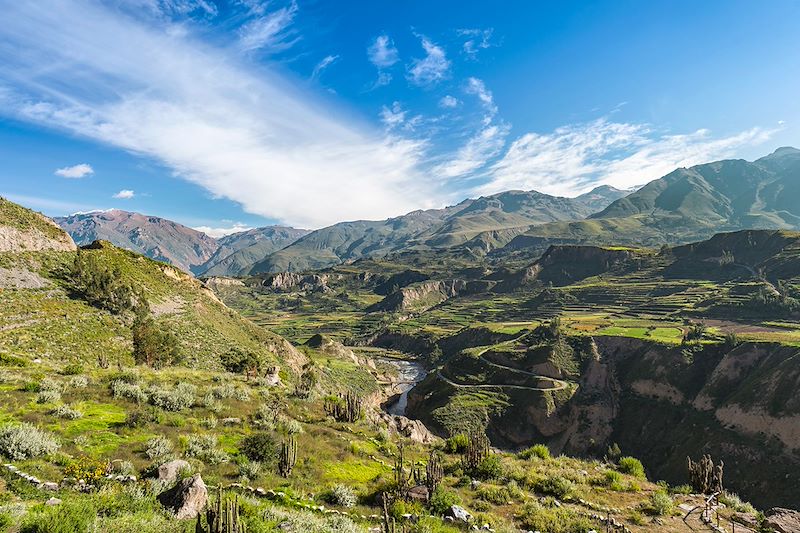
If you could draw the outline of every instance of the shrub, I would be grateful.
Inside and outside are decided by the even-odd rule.
[[[148,397],[147,393],[143,391],[140,385],[136,383],[131,383],[123,379],[117,379],[112,381],[110,386],[111,388],[112,396],[117,399],[123,398],[128,399],[140,404],[148,401]]]
[[[549,448],[545,445],[541,444],[537,444],[523,451],[519,454],[520,458],[525,459],[529,459],[535,457],[541,459],[549,459],[551,456]]]
[[[64,388],[63,383],[57,380],[52,379],[46,377],[41,380],[38,385],[38,391],[47,391],[62,392]]]
[[[618,464],[620,472],[642,479],[646,478],[644,468],[640,460],[632,457],[621,457]]]
[[[353,489],[346,485],[342,484],[337,484],[329,491],[328,498],[329,503],[347,508],[351,508],[355,506],[357,502],[357,498]]]
[[[673,494],[677,494],[686,495],[693,493],[693,488],[687,484],[682,485],[675,486],[669,488],[669,492]],[[721,501],[722,496],[720,496]]]
[[[240,387],[236,389],[235,394],[235,398],[240,401],[249,401],[250,397],[250,394],[248,390]]]
[[[68,501],[56,506],[45,506],[36,511],[29,513],[23,521],[20,533],[72,533],[88,531],[96,515],[96,510],[90,505],[83,501]]]
[[[213,412],[218,413],[222,411],[223,407],[222,403],[217,399],[213,393],[209,392],[203,398],[202,402],[203,406]]]
[[[445,443],[445,450],[449,453],[458,454],[462,453],[466,450],[469,445],[469,439],[468,435],[462,433],[451,436],[447,439]]]
[[[455,492],[446,489],[440,485],[434,491],[430,498],[429,505],[431,512],[437,515],[442,515],[448,511],[453,505],[461,505],[461,500]]]
[[[195,386],[184,382],[180,382],[173,388],[166,389],[154,386],[149,389],[150,403],[167,411],[180,411],[192,407],[195,402],[195,394],[197,390]]]
[[[0,512],[0,532],[5,532],[9,529],[13,522],[13,518],[11,514],[6,512]]]
[[[281,417],[280,421],[279,426],[280,431],[286,434],[291,435],[295,435],[303,433],[303,428],[301,424],[296,420],[286,417]]]
[[[7,424],[0,427],[0,454],[14,460],[23,460],[53,453],[59,449],[60,445],[52,435],[28,423],[22,423],[17,425]]]
[[[42,390],[37,394],[36,401],[38,404],[55,403],[61,400],[61,396],[60,392],[53,390]]]
[[[271,434],[266,432],[257,432],[243,438],[240,444],[240,449],[243,454],[251,460],[266,463],[273,461],[277,456],[277,452],[278,448],[275,440]]]
[[[173,442],[163,436],[156,436],[147,441],[145,453],[147,457],[153,460],[158,459],[162,459],[168,456],[173,452],[174,448]]]
[[[477,488],[477,497],[482,500],[486,501],[495,505],[504,505],[511,500],[511,495],[508,488],[494,485],[482,484]]]
[[[237,373],[254,372],[259,373],[262,365],[262,359],[256,354],[238,347],[233,347],[221,355],[220,360],[222,365],[227,371]]]
[[[65,469],[65,475],[76,479],[83,480],[90,484],[96,483],[102,479],[109,469],[109,464],[107,461],[95,459],[87,456],[82,456],[68,463]]]
[[[220,464],[229,460],[228,455],[223,451],[217,447],[217,437],[214,435],[192,435],[188,437],[185,455],[188,457],[193,457],[212,465]]]
[[[261,471],[262,466],[260,462],[254,461],[245,461],[239,464],[239,476],[248,480],[252,480],[256,479],[259,475]]]
[[[536,502],[529,502],[524,505],[520,511],[516,515],[522,526],[528,530],[545,531],[549,533],[583,533],[592,529],[594,526],[591,521],[584,517],[576,515],[573,511],[563,507],[547,508]]]
[[[84,366],[79,363],[73,363],[66,366],[61,370],[61,374],[67,376],[72,376],[82,374],[84,370]]]
[[[84,415],[80,411],[72,408],[67,405],[63,404],[58,406],[51,411],[51,414],[59,418],[70,420],[75,420],[80,418]]]
[[[673,499],[665,492],[660,490],[653,493],[650,498],[649,506],[652,513],[658,516],[662,516],[672,514],[674,507]]]
[[[132,428],[141,427],[149,423],[160,423],[162,418],[161,413],[155,408],[141,408],[130,411],[126,414],[125,426]]]
[[[740,497],[736,494],[724,491],[719,495],[719,501],[737,512],[744,513],[750,513],[755,514],[755,509],[750,503],[742,501]]]
[[[68,385],[72,388],[86,388],[89,383],[89,377],[82,375],[75,375],[68,381]]]
[[[571,494],[574,489],[574,484],[569,480],[561,476],[549,476],[536,482],[534,488],[535,491],[543,494],[553,496],[559,499],[564,499]]]
[[[268,403],[261,403],[253,416],[253,424],[257,427],[267,429],[274,429],[278,416],[278,408],[275,406]]]
[[[503,470],[501,460],[499,456],[495,454],[491,454],[480,462],[475,470],[476,477],[486,480],[487,479],[495,479],[500,478],[503,474]]]
[[[9,354],[0,351],[0,366],[13,367],[24,367],[28,365],[28,361],[20,357]]]
[[[220,386],[214,387],[211,391],[212,396],[216,398],[222,399],[233,398],[236,394],[236,387],[231,383],[227,383]]]

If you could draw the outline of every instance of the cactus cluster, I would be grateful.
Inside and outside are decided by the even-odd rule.
[[[484,432],[477,432],[470,435],[468,444],[462,456],[462,466],[466,472],[474,472],[478,467],[491,453],[490,446],[490,441]]]
[[[218,491],[216,501],[210,505],[206,512],[206,526],[203,526],[202,520],[202,516],[198,514],[195,533],[246,533],[246,524],[240,521],[239,514],[239,510],[238,495],[232,499],[223,499],[221,487]]]
[[[689,480],[693,488],[700,493],[707,494],[721,493],[723,490],[723,474],[724,464],[722,460],[716,466],[710,455],[705,455],[699,461],[695,462],[689,457],[687,457]]]
[[[325,400],[324,407],[326,413],[337,421],[351,423],[356,421],[362,417],[362,400],[354,392],[348,392],[336,398],[329,398]]]
[[[290,435],[287,439],[282,442],[278,463],[278,472],[282,477],[287,478],[290,476],[297,460],[297,442],[294,436]]]

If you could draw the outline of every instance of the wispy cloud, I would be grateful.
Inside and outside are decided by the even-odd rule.
[[[439,106],[443,108],[453,108],[457,107],[459,103],[458,99],[451,95],[446,95],[439,100]]]
[[[423,48],[426,54],[425,57],[414,59],[408,69],[407,76],[408,80],[412,83],[419,86],[428,86],[433,85],[449,77],[451,62],[447,59],[446,54],[443,48],[424,36],[419,36]]]
[[[340,55],[328,55],[321,60],[315,67],[312,72],[311,78],[316,80],[323,71],[339,59]]]
[[[491,39],[494,29],[492,27],[487,29],[460,29],[456,31],[458,35],[466,38],[463,44],[463,50],[465,55],[470,59],[475,60],[480,50],[486,49],[492,46]]]
[[[57,169],[54,173],[59,176],[72,179],[79,179],[95,173],[90,164],[83,163],[72,166],[65,167]]]
[[[133,190],[127,189],[123,189],[113,195],[113,198],[118,199],[132,199],[135,197],[135,193]]]
[[[470,95],[476,96],[484,111],[481,118],[479,130],[467,139],[464,145],[460,147],[452,157],[435,167],[435,174],[445,178],[453,178],[466,176],[486,166],[490,161],[501,153],[510,130],[510,125],[503,122],[495,123],[495,117],[498,111],[491,92],[486,87],[483,81],[477,78],[472,77],[467,80],[465,92]]]
[[[393,42],[387,35],[383,34],[376,37],[373,43],[368,47],[367,51],[368,57],[371,63],[380,69],[387,68],[392,66],[399,61],[399,53]]]
[[[236,233],[247,231],[253,228],[244,224],[238,223],[234,223],[233,225],[226,227],[199,226],[191,228],[200,231],[214,238],[219,238]]]
[[[738,148],[762,143],[768,140],[775,131],[755,128],[730,136],[714,139],[709,130],[701,129],[692,133],[679,135],[661,134],[647,125],[611,122],[606,119],[599,119],[591,122],[560,127],[548,134],[528,133],[514,141],[502,158],[488,170],[489,181],[476,189],[475,194],[489,194],[510,189],[532,189],[551,194],[572,196],[603,183],[623,188],[639,185],[663,176],[679,167],[686,167],[732,156]]]
[[[299,39],[290,29],[298,9],[296,1],[292,0],[291,4],[271,12],[266,12],[264,8],[255,12],[259,14],[239,29],[239,43],[241,48],[246,51],[263,50],[272,53],[280,52],[289,48]]]
[[[389,136],[340,110],[330,109],[268,67],[253,68],[247,59],[193,38],[193,33],[175,34],[97,4],[58,3],[45,10],[25,1],[6,5],[0,32],[0,79],[14,80],[14,92],[0,103],[0,113],[66,131],[153,158],[173,169],[176,175],[204,187],[214,196],[239,202],[245,211],[302,227],[318,227],[345,219],[378,219],[437,204],[420,166],[424,142]]]
[[[400,125],[405,121],[406,113],[399,102],[395,101],[391,107],[383,106],[380,113],[381,121],[390,129]]]

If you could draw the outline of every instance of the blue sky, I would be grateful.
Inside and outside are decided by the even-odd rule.
[[[577,195],[602,182],[626,188],[660,177],[674,168],[727,157],[757,158],[783,145],[800,145],[800,41],[797,37],[800,1],[539,2],[285,1],[152,0],[1,2],[4,21],[0,37],[0,194],[51,215],[117,207],[162,216],[216,233],[277,222],[311,229],[347,219],[378,219],[508,189],[534,189],[557,195]]]

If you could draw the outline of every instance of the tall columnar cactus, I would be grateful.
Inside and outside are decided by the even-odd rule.
[[[396,523],[395,519],[390,515],[389,508],[389,494],[385,492],[381,496],[382,502],[382,509],[383,513],[381,525],[381,533],[397,533]]]
[[[695,491],[705,494],[711,494],[723,491],[723,474],[724,464],[721,460],[719,464],[715,465],[710,455],[705,455],[699,461],[695,462],[689,457],[687,457],[689,481]]]
[[[218,492],[216,501],[210,505],[206,512],[206,527],[203,526],[201,515],[198,514],[195,533],[246,533],[246,524],[239,519],[239,512],[238,495],[232,499],[223,499],[221,487]]]
[[[433,448],[430,453],[426,468],[425,484],[428,489],[429,495],[432,495],[444,477],[444,470],[440,456]]]
[[[294,436],[290,435],[286,440],[282,442],[278,465],[278,471],[281,476],[285,478],[289,477],[297,461],[297,442]]]
[[[476,432],[470,435],[467,447],[462,456],[462,464],[465,471],[470,472],[474,472],[478,467],[491,453],[489,440],[484,432]]]
[[[338,421],[351,423],[357,421],[362,415],[362,399],[352,392],[348,392],[338,398],[331,398],[326,400],[324,404],[324,408],[327,414],[331,416]]]
[[[398,453],[395,459],[394,474],[396,487],[398,491],[403,491],[407,489],[411,478],[413,474],[413,469],[407,472],[405,468],[405,447],[403,443],[400,443],[398,447]]]

